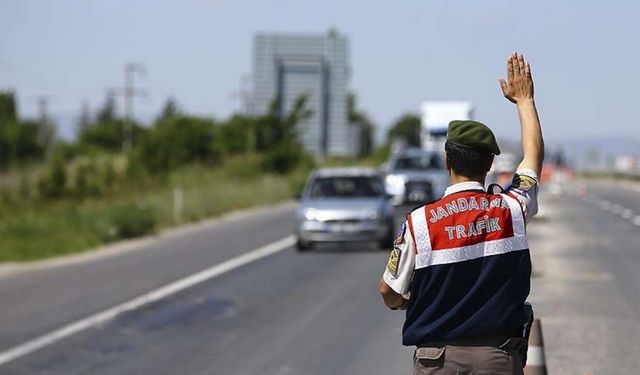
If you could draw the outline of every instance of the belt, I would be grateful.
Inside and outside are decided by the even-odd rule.
[[[509,350],[516,349],[527,342],[521,337],[501,335],[491,335],[489,336],[483,336],[467,338],[442,340],[428,342],[423,344],[417,345],[418,349],[425,347],[429,348],[449,346],[490,346],[502,349]]]

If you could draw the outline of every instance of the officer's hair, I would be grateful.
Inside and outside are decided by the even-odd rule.
[[[445,144],[446,157],[451,168],[459,175],[470,178],[476,178],[483,177],[490,169],[493,159],[493,154],[490,152],[484,152],[447,142]]]

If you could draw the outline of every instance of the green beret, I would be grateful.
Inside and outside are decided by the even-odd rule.
[[[487,126],[477,121],[465,120],[454,120],[449,123],[447,135],[447,141],[457,145],[471,148],[480,151],[490,152],[496,155],[501,153],[493,133]]]

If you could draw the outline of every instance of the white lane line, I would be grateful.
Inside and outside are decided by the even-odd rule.
[[[630,219],[633,215],[633,211],[629,209],[624,209],[621,214],[622,217],[626,219]]]
[[[125,312],[137,309],[145,305],[155,302],[247,264],[282,251],[295,244],[295,237],[290,235],[272,243],[248,252],[166,285],[123,303],[70,324],[17,346],[0,353],[0,366],[36,351],[89,328],[106,322]]]
[[[599,205],[601,209],[605,210],[609,210],[611,206],[611,203],[605,200],[602,200]]]
[[[634,221],[633,219],[633,224],[640,226],[640,215],[636,215],[638,216],[635,216]]]

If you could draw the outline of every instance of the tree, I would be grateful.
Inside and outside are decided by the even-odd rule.
[[[17,112],[15,100],[15,96],[13,92],[0,92],[0,124],[5,123],[3,122],[17,121]]]
[[[124,129],[124,125],[122,121],[118,120],[111,120],[113,121],[100,122],[100,121],[93,123],[86,127],[81,129],[78,138],[78,143],[82,149],[86,149],[86,147],[112,151],[117,151],[121,149]]]
[[[171,98],[168,98],[160,114],[157,119],[158,121],[178,116],[182,113],[174,98],[170,97]]]
[[[47,170],[38,183],[38,188],[42,196],[46,198],[59,198],[63,196],[66,190],[67,176],[64,161],[60,158],[54,158],[49,164]]]
[[[171,168],[191,162],[198,162],[210,164],[215,164],[219,159],[220,153],[216,146],[216,127],[213,120],[209,119],[190,116],[177,116],[158,121],[154,125],[145,136],[134,147],[132,158],[132,163],[140,166],[153,173],[161,173],[169,171]]]
[[[96,118],[96,123],[105,123],[115,121],[117,116],[116,113],[116,105],[115,98],[114,94],[110,92],[107,95],[104,103],[102,107],[98,111]]]
[[[279,99],[275,99],[272,103],[269,111],[266,115],[259,118],[256,130],[256,148],[260,151],[264,151],[263,169],[270,171],[274,171],[280,173],[286,173],[295,167],[305,154],[298,137],[297,130],[297,125],[311,117],[312,111],[307,108],[307,95],[300,95],[295,101],[290,111],[285,114],[281,114],[281,103]]]
[[[395,139],[400,139],[405,141],[408,146],[413,146],[417,147],[420,146],[420,139],[421,119],[415,114],[409,113],[404,115],[397,120],[395,122],[388,131],[387,136],[387,141],[391,142]]]
[[[78,133],[89,126],[92,122],[92,116],[88,103],[84,101],[81,108],[81,111],[78,118],[77,127]]]
[[[117,151],[121,150],[125,134],[125,125],[124,121],[116,117],[116,109],[114,96],[111,93],[107,95],[104,105],[98,110],[94,121],[85,126],[79,128],[78,143],[81,149],[92,148],[96,148],[111,151]],[[134,141],[140,138],[144,134],[146,129],[134,122],[129,126]]]
[[[10,92],[0,93],[0,167],[4,167],[25,162],[41,160],[44,156],[48,139],[44,136],[47,124],[36,121],[28,121],[20,122],[17,113],[14,94]]]
[[[348,120],[350,125],[359,127],[360,134],[359,141],[358,153],[362,156],[371,154],[373,150],[373,139],[374,125],[366,113],[359,111],[356,107],[357,101],[356,94],[350,93],[347,97],[347,106]]]
[[[219,127],[219,136],[217,140],[219,144],[219,149],[226,154],[239,154],[251,152],[255,150],[255,138],[257,118],[239,114],[233,116]]]

